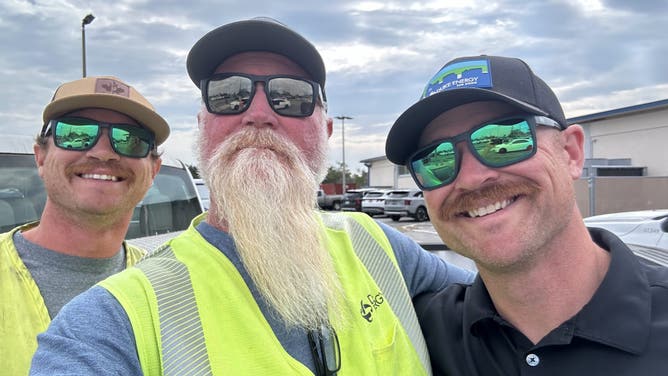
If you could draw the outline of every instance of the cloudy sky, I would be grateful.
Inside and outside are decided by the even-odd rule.
[[[270,16],[288,25],[313,42],[322,54],[328,73],[326,89],[331,117],[343,115],[354,118],[345,122],[345,152],[347,165],[354,170],[360,168],[359,160],[383,156],[385,138],[394,120],[418,99],[425,82],[449,60],[459,56],[484,54],[521,57],[553,88],[561,100],[568,118],[668,98],[668,44],[665,37],[668,20],[668,1],[664,0],[520,0],[355,1],[341,0],[280,1],[118,0],[114,1],[40,0],[0,0],[0,134],[34,135],[41,128],[41,113],[59,84],[82,76],[81,19],[90,12],[97,18],[86,28],[87,75],[114,75],[133,85],[151,101],[170,124],[173,133],[164,145],[165,152],[188,163],[196,163],[192,150],[200,101],[199,92],[186,75],[185,60],[190,47],[205,33],[225,23],[257,16]],[[336,119],[334,133],[330,141],[330,164],[340,163],[342,159],[341,121]]]

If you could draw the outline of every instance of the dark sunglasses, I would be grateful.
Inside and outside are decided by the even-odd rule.
[[[340,369],[341,365],[341,361],[340,348],[338,338],[334,329],[324,325],[320,330],[316,331],[313,330],[308,332],[308,339],[316,370],[316,376],[335,376]]]
[[[497,168],[508,166],[528,159],[536,153],[536,139],[535,128],[537,124],[561,129],[560,125],[554,120],[540,116],[526,115],[492,121],[450,138],[440,139],[420,149],[409,157],[407,166],[418,186],[424,190],[432,190],[452,183],[457,177],[461,162],[461,152],[456,148],[456,144],[463,141],[467,143],[471,153],[479,162],[488,167]]]
[[[202,97],[209,112],[221,115],[230,115],[242,113],[248,108],[256,92],[256,83],[264,82],[264,91],[270,106],[278,115],[293,117],[306,117],[311,115],[318,102],[325,106],[326,100],[319,84],[315,82],[298,77],[282,75],[261,76],[241,73],[226,73],[222,74],[216,74],[208,78],[201,80]]]
[[[51,120],[43,130],[41,135],[46,136],[53,132],[55,146],[62,149],[76,151],[85,151],[93,148],[100,138],[102,127],[109,130],[108,134],[112,148],[119,155],[132,158],[141,158],[146,157],[155,144],[155,138],[152,132],[136,125],[116,123],[104,123],[91,119],[76,117],[65,117]]]

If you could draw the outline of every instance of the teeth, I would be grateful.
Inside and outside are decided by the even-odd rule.
[[[504,200],[504,201],[491,204],[485,207],[478,208],[474,210],[468,211],[468,215],[473,218],[477,217],[481,217],[495,212],[500,210],[508,206],[513,200]]]
[[[118,181],[118,177],[109,175],[93,174],[82,174],[81,177],[85,179],[91,179],[98,180],[111,181],[115,182]]]

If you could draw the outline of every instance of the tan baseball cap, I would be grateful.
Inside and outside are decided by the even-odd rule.
[[[58,87],[50,103],[46,106],[43,112],[43,120],[45,124],[53,119],[79,109],[90,108],[102,108],[117,111],[135,119],[138,123],[155,133],[156,144],[160,145],[166,140],[170,132],[168,124],[155,110],[148,100],[132,87],[115,77],[109,76],[88,77],[65,83]]]

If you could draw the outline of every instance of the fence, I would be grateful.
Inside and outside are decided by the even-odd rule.
[[[627,211],[651,209],[668,209],[668,177],[594,177],[592,178],[582,178],[575,182],[576,199],[579,209],[584,217],[595,215]]]

